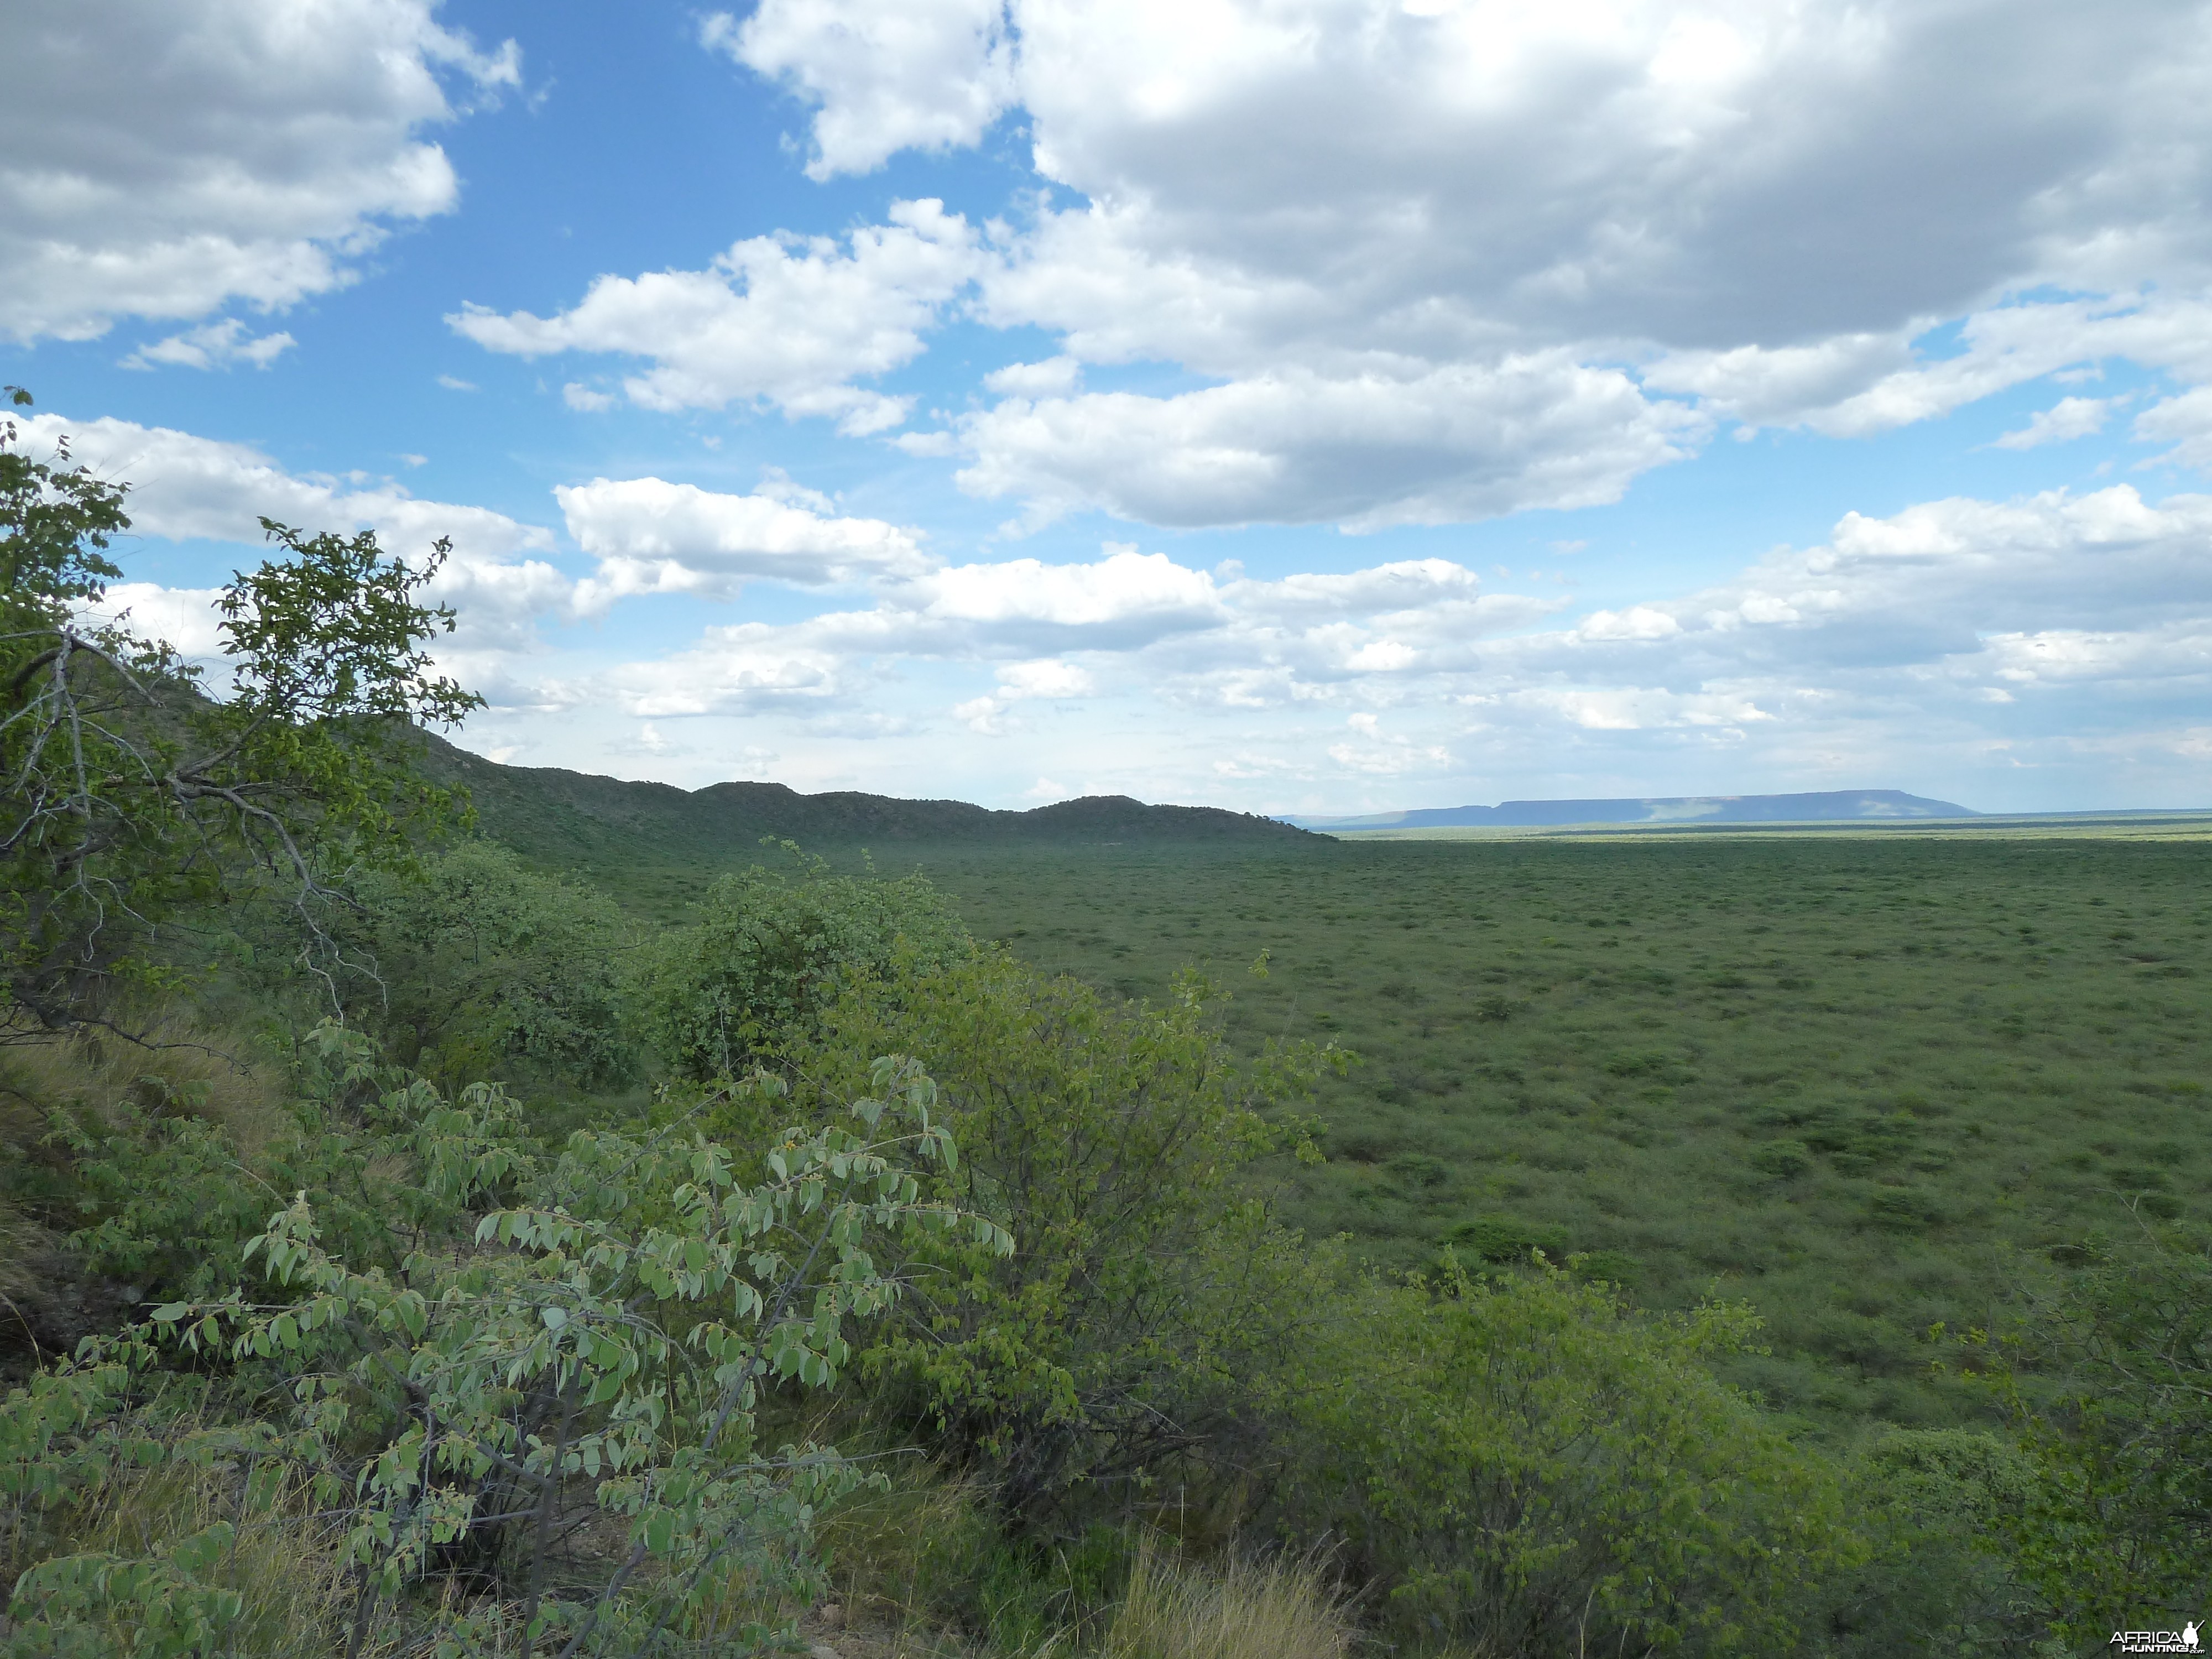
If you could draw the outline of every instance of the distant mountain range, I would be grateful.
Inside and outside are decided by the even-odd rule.
[[[1091,796],[1022,811],[998,811],[952,800],[908,800],[849,791],[804,795],[780,784],[732,781],[694,791],[556,769],[503,766],[426,733],[425,769],[434,780],[469,788],[483,835],[533,858],[563,863],[679,864],[753,858],[763,836],[789,839],[809,849],[923,844],[1074,845],[1137,842],[1289,844],[1310,841],[1304,831],[1273,818],[1212,808],[1148,805],[1124,796]]]
[[[1976,817],[1983,815],[1961,805],[1893,790],[1858,790],[1735,796],[1505,801],[1496,806],[1470,805],[1340,817],[1285,816],[1280,821],[1304,829],[1327,832],[1435,828],[1556,826],[1589,823],[1702,823],[1859,821]]]
[[[1142,842],[1285,845],[1308,840],[1308,831],[1644,823],[1721,823],[1977,817],[1970,808],[1892,790],[1837,791],[1769,795],[1526,801],[1346,817],[1263,817],[1212,808],[1148,805],[1125,796],[1091,796],[1023,811],[999,811],[954,800],[910,800],[855,792],[798,793],[781,784],[731,781],[693,791],[558,769],[503,766],[426,733],[425,770],[439,781],[468,787],[484,835],[535,859],[578,865],[726,863],[757,855],[763,836],[792,840],[810,850],[963,843],[1040,846]]]

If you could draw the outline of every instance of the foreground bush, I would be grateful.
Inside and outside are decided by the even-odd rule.
[[[892,1238],[963,1226],[986,1253],[1008,1248],[1002,1231],[923,1195],[915,1169],[954,1158],[924,1077],[908,1063],[884,1060],[833,1123],[779,1139],[760,1182],[739,1183],[726,1151],[707,1139],[579,1133],[558,1160],[540,1160],[498,1088],[477,1085],[450,1102],[418,1079],[380,1095],[349,1135],[360,1182],[374,1185],[397,1267],[354,1262],[331,1249],[305,1197],[275,1215],[230,1265],[261,1274],[258,1291],[170,1303],[118,1338],[88,1340],[72,1364],[42,1373],[0,1407],[0,1529],[15,1564],[11,1653],[228,1652],[263,1616],[235,1580],[242,1540],[258,1549],[279,1521],[313,1542],[343,1628],[322,1632],[323,1650],[365,1651],[382,1626],[435,1632],[441,1653],[508,1650],[545,1636],[561,1654],[653,1654],[708,1636],[757,1646],[819,1580],[810,1543],[817,1513],[866,1477],[830,1447],[764,1443],[759,1418],[770,1389],[829,1388],[849,1358],[846,1322],[879,1312],[898,1292],[870,1255]],[[98,1523],[154,1474],[203,1492],[199,1526],[154,1537]],[[602,1545],[597,1558],[563,1553],[579,1497]],[[327,1028],[322,1043],[349,1073],[372,1066],[356,1039]]]
[[[2018,1500],[1993,1515],[2019,1577],[2054,1612],[2056,1626],[2081,1644],[2101,1643],[2114,1609],[2128,1610],[2130,1623],[2179,1627],[2212,1604],[2212,1243],[2200,1229],[2141,1226],[2130,1238],[2091,1240],[2055,1285],[2036,1293],[2032,1314],[2002,1342],[1974,1344],[1972,1352],[2007,1407],[2036,1477]]]
[[[2036,1644],[2048,1629],[2049,1605],[2018,1573],[2006,1542],[2006,1522],[2032,1503],[2043,1478],[2033,1457],[2006,1437],[1966,1429],[1891,1430],[1876,1434],[1852,1456],[1847,1471],[1856,1511],[1874,1547],[1868,1559],[1834,1584],[1823,1622],[1829,1652],[1855,1659],[1887,1659],[1898,1654],[2000,1654],[2043,1651]]]
[[[1607,1290],[1547,1269],[1529,1274],[1402,1286],[1348,1279],[1328,1316],[1310,1325],[1305,1351],[1269,1383],[1283,1474],[1273,1506],[1282,1522],[1309,1535],[1344,1538],[1354,1575],[1378,1590],[1385,1623],[1417,1644],[1471,1643],[1480,1653],[1778,1653],[1791,1650],[1823,1580],[1863,1551],[1845,1521],[1840,1484],[1823,1460],[1793,1445],[1750,1401],[1713,1377],[1709,1362],[1748,1341],[1754,1326],[1745,1309],[1709,1306],[1679,1319],[1637,1316]]]
[[[1268,1114],[1307,1095],[1324,1053],[1287,1052],[1255,1065],[1238,1061],[1220,1042],[1195,981],[1164,1009],[1120,1005],[1074,980],[1049,978],[1004,955],[980,955],[898,982],[858,983],[787,1055],[800,1099],[833,1101],[856,1084],[871,1048],[912,1054],[929,1069],[963,1160],[933,1181],[939,1200],[988,1214],[1016,1234],[1014,1254],[1001,1260],[961,1249],[927,1251],[906,1265],[915,1285],[865,1359],[957,1463],[987,1473],[1006,1513],[1028,1525],[1064,1526],[1100,1504],[1133,1504],[1164,1465],[1198,1452],[1224,1429],[1276,1325],[1296,1310],[1259,1287],[1274,1281],[1297,1245],[1273,1224],[1251,1175],[1256,1161],[1297,1139]]]
[[[1392,1633],[1420,1646],[1470,1643],[1484,1653],[1784,1651],[1817,1617],[1826,1581],[1864,1553],[1847,1523],[1838,1474],[1713,1376],[1711,1364],[1752,1340],[1747,1311],[1714,1306],[1676,1320],[1635,1315],[1610,1291],[1555,1270],[1401,1285],[1362,1271],[1340,1248],[1298,1240],[1268,1220],[1261,1160],[1298,1139],[1282,1122],[1329,1055],[1295,1052],[1249,1066],[1225,1053],[1195,987],[1164,1009],[1119,1004],[1000,957],[981,957],[896,986],[856,986],[787,1056],[801,1097],[848,1088],[871,1049],[901,1048],[926,1060],[963,1153],[960,1169],[937,1175],[939,1197],[992,1215],[1017,1239],[1008,1258],[933,1249],[908,1261],[916,1289],[884,1323],[864,1359],[957,1465],[983,1482],[1016,1526],[1073,1540],[1091,1516],[1136,1517],[1189,1504],[1300,1543],[1330,1540]]]
[[[478,1085],[450,1097],[327,1025],[301,1048],[298,1100],[196,1116],[171,1083],[76,1127],[81,1247],[169,1298],[147,1322],[42,1375],[0,1408],[0,1518],[19,1653],[502,1652],[643,1654],[771,1645],[825,1583],[816,1535],[826,1515],[848,1600],[886,1605],[929,1641],[950,1626],[991,1652],[1103,1647],[1115,1655],[1337,1651],[1344,1616],[1310,1574],[1236,1564],[1252,1544],[1323,1550],[1364,1620],[1408,1652],[1869,1655],[2034,1642],[2048,1624],[2035,1555],[1978,1547],[2065,1493],[2063,1444],[2118,1468],[2084,1413],[2039,1418],[2020,1449],[1975,1434],[1903,1436],[1848,1466],[1807,1450],[1711,1369],[1756,1334],[1741,1308],[1649,1316],[1576,1274],[1532,1261],[1493,1276],[1391,1280],[1270,1220],[1267,1160],[1306,1146],[1296,1111],[1328,1052],[1228,1054],[1195,981],[1162,1009],[1121,1003],[988,952],[911,969],[894,937],[890,973],[847,975],[747,1079],[664,1089],[647,1121],[542,1146],[502,1089]],[[2198,1430],[2182,1367],[2141,1405],[2083,1352],[2111,1416],[2165,1434],[2127,1504],[2045,1531],[2078,1552],[2188,1544]],[[2104,1285],[2080,1329],[2182,1352],[2201,1330],[2192,1260]],[[866,1497],[854,1438],[907,1472]],[[1165,1527],[1189,1553],[1147,1562],[1139,1540]]]

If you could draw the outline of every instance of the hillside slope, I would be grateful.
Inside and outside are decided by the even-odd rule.
[[[1121,795],[1087,797],[1022,811],[997,811],[954,800],[907,800],[855,792],[804,794],[778,784],[732,781],[689,792],[660,783],[626,781],[557,769],[505,767],[427,734],[426,771],[441,781],[465,785],[474,800],[482,833],[534,859],[592,865],[612,860],[660,864],[726,860],[755,853],[763,836],[790,839],[809,848],[960,844],[1031,846],[1161,842],[1280,847],[1310,841],[1308,832],[1276,820],[1212,808],[1148,805]]]

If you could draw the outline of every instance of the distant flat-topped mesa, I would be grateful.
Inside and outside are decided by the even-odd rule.
[[[1983,816],[1966,807],[1893,790],[1849,790],[1741,796],[1508,801],[1495,806],[1471,805],[1343,817],[1285,816],[1281,821],[1304,829],[1328,832],[1474,827],[1511,828],[1601,823],[1717,823],[1960,818]]]

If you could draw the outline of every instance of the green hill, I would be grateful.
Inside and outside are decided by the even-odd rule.
[[[721,863],[755,854],[763,836],[790,839],[811,850],[954,844],[1007,848],[1164,843],[1279,848],[1319,842],[1322,838],[1272,819],[1212,808],[1148,805],[1124,796],[1091,796],[1023,811],[997,811],[954,800],[906,800],[854,791],[805,794],[773,782],[730,781],[694,791],[556,769],[503,766],[427,734],[426,770],[439,781],[465,785],[475,802],[482,833],[532,859],[566,865]]]

